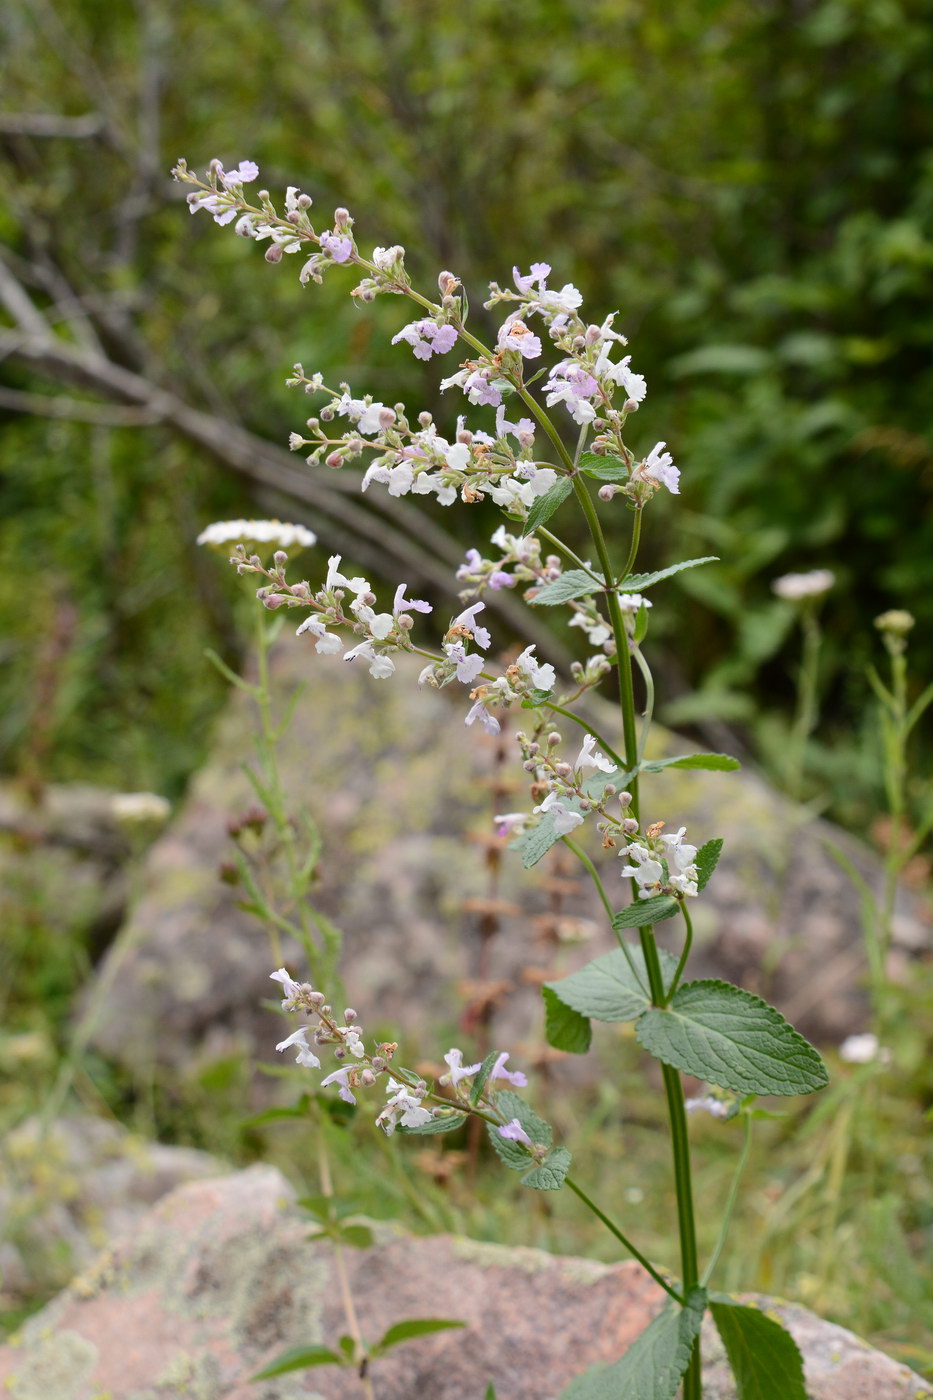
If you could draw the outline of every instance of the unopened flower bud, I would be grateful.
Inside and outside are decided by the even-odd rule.
[[[636,400],[628,398],[623,405],[623,411],[627,413],[637,411],[639,406]]]
[[[376,1076],[371,1068],[367,1067],[360,1072],[360,1082],[363,1087],[370,1087],[376,1080]]]
[[[393,409],[386,407],[379,412],[378,421],[381,430],[385,431],[393,426],[396,416]]]
[[[298,225],[301,221],[301,215],[298,210],[291,210],[286,216],[287,221],[293,225]]]
[[[323,1003],[325,999],[324,994],[318,991],[314,991],[309,994],[308,1000],[314,1005],[319,1008]]]
[[[382,1057],[377,1055],[373,1057],[371,1062],[373,1070],[377,1073],[383,1071],[386,1067],[386,1060]]]
[[[473,441],[473,433],[469,430],[465,428],[458,432],[456,438],[457,442],[462,443],[467,445],[471,445]]]
[[[433,419],[431,413],[427,411],[422,411],[418,416],[419,425],[424,429],[426,429],[431,426]]]
[[[337,1045],[334,1050],[334,1054],[336,1059],[340,1060],[346,1057],[347,1053],[346,1048],[341,1045]]]
[[[566,778],[572,775],[573,769],[571,764],[564,762],[556,764],[555,769],[556,773],[561,777]]]
[[[622,823],[622,827],[625,834],[630,836],[636,834],[638,831],[638,822],[633,818],[625,818]]]
[[[560,744],[562,737],[559,731],[551,731],[547,737],[547,742],[550,747],[553,747]]]
[[[319,1011],[322,1016],[332,1016],[333,1007],[325,1002],[319,1006]]]
[[[881,631],[903,635],[910,631],[915,624],[915,619],[911,613],[905,610],[897,609],[892,609],[878,616],[874,621],[874,626]]]
[[[346,228],[350,219],[349,211],[343,207],[338,207],[334,213],[334,223],[336,228]]]
[[[298,196],[297,201],[298,208],[302,210],[306,210],[311,207],[313,200],[306,194],[303,193]]]
[[[287,563],[288,557],[287,553],[283,550],[276,550],[273,556],[273,560],[276,567],[280,569]]]
[[[345,1025],[352,1028],[352,1024],[356,1021],[358,1014],[354,1008],[346,1008],[343,1013]]]
[[[342,453],[338,450],[333,450],[325,459],[325,464],[329,467],[334,468],[338,468],[342,465],[343,459]]]
[[[611,501],[621,488],[608,482],[599,488],[598,493],[599,499],[605,502]]]
[[[537,767],[537,763],[535,759],[526,759],[522,766],[525,772],[534,772]]]
[[[275,264],[279,263],[282,259],[283,253],[281,246],[277,244],[273,244],[266,250],[265,259],[268,263]]]
[[[216,158],[211,160],[209,168],[211,173],[215,175],[219,175],[223,173],[223,167],[221,161]]]

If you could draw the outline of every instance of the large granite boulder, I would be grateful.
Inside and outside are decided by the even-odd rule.
[[[217,1176],[224,1168],[217,1158],[196,1149],[149,1142],[111,1120],[73,1113],[46,1125],[36,1117],[5,1133],[0,1144],[0,1307],[10,1308],[29,1298],[46,1297],[61,1288],[116,1235],[128,1232],[157,1200],[184,1182]]]
[[[290,801],[306,805],[322,830],[323,852],[315,901],[345,933],[344,973],[349,995],[368,1025],[425,1037],[424,1054],[438,1053],[431,1039],[438,1022],[450,1023],[463,1005],[464,981],[474,1022],[487,998],[496,1002],[495,1037],[504,1044],[541,1043],[539,984],[613,945],[593,886],[560,850],[531,872],[511,852],[496,860],[492,813],[529,806],[513,739],[489,740],[465,727],[462,687],[436,692],[416,685],[417,657],[386,682],[338,658],[315,655],[303,638],[278,645],[273,668],[280,711],[299,684],[307,686],[282,745],[281,766]],[[218,880],[218,868],[229,855],[228,819],[256,802],[241,766],[251,755],[253,701],[237,692],[219,726],[212,757],[195,779],[182,812],[149,852],[142,894],[99,974],[107,1005],[94,1034],[95,1048],[125,1065],[172,1064],[269,1045],[278,1028],[258,1004],[270,994],[271,953],[262,927],[238,906],[243,894]],[[751,771],[718,774],[670,770],[644,781],[645,816],[687,826],[691,839],[726,838],[722,862],[696,913],[695,975],[722,975],[773,998],[800,1027],[819,1042],[859,1030],[866,1016],[858,894],[825,847],[836,842],[872,886],[881,881],[877,858],[824,821],[808,821]],[[917,900],[901,898],[896,931],[899,958],[911,956],[926,940]],[[600,853],[611,897],[627,901],[615,856]],[[602,710],[608,733],[615,733],[615,715]],[[285,950],[296,969],[302,964],[295,948]]]
[[[248,1378],[284,1350],[298,1345],[331,1344],[348,1329],[333,1251],[328,1243],[310,1241],[285,1180],[272,1168],[255,1167],[232,1177],[182,1187],[166,1198],[0,1350],[0,1390],[12,1400],[213,1400],[357,1400],[362,1392],[355,1372],[328,1367],[252,1384]],[[376,1362],[372,1373],[379,1400],[480,1400],[491,1381],[500,1400],[554,1400],[573,1377],[598,1361],[616,1359],[658,1311],[664,1295],[636,1263],[611,1266],[449,1237],[411,1238],[380,1225],[373,1247],[343,1251],[347,1285],[365,1338],[372,1343],[396,1322],[423,1317],[455,1318],[468,1326],[407,1342]],[[771,1304],[802,1348],[810,1400],[922,1400],[933,1392],[917,1375],[835,1326],[797,1307]],[[721,1351],[712,1332],[705,1340],[707,1393],[711,1400],[736,1400]]]

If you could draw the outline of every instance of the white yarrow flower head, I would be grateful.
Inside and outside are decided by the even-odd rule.
[[[238,519],[213,523],[204,529],[195,540],[197,544],[220,548],[241,543],[245,548],[267,549],[272,545],[275,549],[306,548],[316,544],[316,535],[303,525],[271,520]]]
[[[847,1063],[858,1064],[868,1064],[877,1061],[883,1064],[890,1064],[892,1056],[889,1048],[880,1046],[878,1037],[869,1031],[847,1037],[839,1047],[840,1058]]]
[[[165,822],[171,814],[171,804],[164,796],[148,792],[118,793],[111,798],[110,809],[114,819],[128,824],[161,823]]]
[[[835,583],[835,574],[829,569],[817,569],[804,573],[791,573],[772,580],[771,589],[778,597],[790,601],[799,601],[803,599],[818,596],[828,591]]]

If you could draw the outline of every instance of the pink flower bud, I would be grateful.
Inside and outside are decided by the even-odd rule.
[[[336,228],[343,228],[347,227],[350,220],[349,211],[343,207],[339,207],[335,210],[334,217],[334,223]]]
[[[303,193],[298,196],[297,201],[298,208],[302,210],[306,210],[311,207],[312,203],[311,197]]]
[[[636,834],[638,830],[638,822],[633,818],[625,818],[622,824],[623,830],[625,834],[630,836]]]
[[[599,499],[605,502],[611,501],[620,488],[612,484],[608,483],[600,487],[598,494]]]
[[[265,259],[268,263],[275,264],[281,262],[283,254],[282,248],[277,244],[273,244],[266,250]]]
[[[626,413],[630,412],[637,411],[639,405],[637,401],[633,399],[627,399],[623,405],[623,409]]]
[[[381,410],[378,416],[378,422],[381,430],[385,431],[393,426],[396,416],[393,409],[386,407]]]
[[[328,455],[325,460],[327,466],[334,468],[338,468],[342,465],[343,459],[343,455],[339,450],[335,450]]]
[[[344,1021],[347,1026],[351,1026],[356,1021],[358,1014],[356,1010],[352,1008],[346,1008],[343,1013]]]

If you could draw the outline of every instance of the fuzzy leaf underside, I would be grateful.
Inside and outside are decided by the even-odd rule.
[[[656,1058],[702,1080],[736,1092],[785,1096],[816,1091],[828,1082],[827,1072],[817,1051],[774,1008],[747,991],[721,981],[705,980],[682,985],[666,1009],[650,1008],[636,1023],[636,1036],[643,1048]]]
[[[618,931],[623,929],[641,927],[655,924],[670,918],[678,912],[680,902],[669,896],[659,896],[643,900],[637,900],[613,916],[612,923],[613,929]]]
[[[557,579],[540,590],[532,600],[533,606],[554,606],[600,590],[602,586],[599,580],[582,570],[568,570]]]
[[[706,1306],[706,1292],[696,1287],[688,1296],[686,1307],[669,1304],[633,1342],[621,1360],[607,1367],[595,1368],[576,1379],[560,1396],[558,1400],[674,1400],[689,1362],[694,1342],[700,1330]]]
[[[562,476],[541,496],[535,502],[531,508],[522,528],[525,536],[530,535],[551,517],[573,489],[572,481],[568,476]]]
[[[467,1114],[455,1112],[445,1116],[433,1118],[428,1122],[417,1127],[411,1128],[400,1125],[396,1130],[405,1135],[433,1135],[445,1133],[457,1130],[466,1122]]]
[[[627,948],[642,981],[641,987],[623,950],[616,949],[593,960],[578,971],[566,978],[544,984],[560,1001],[582,1016],[606,1022],[621,1022],[635,1020],[645,1012],[651,1002],[647,972],[641,947],[631,944]],[[657,949],[665,986],[669,986],[678,961],[663,949]]]
[[[738,1304],[723,1296],[713,1295],[711,1310],[727,1353],[737,1388],[738,1400],[807,1400],[802,1357],[795,1341],[781,1324],[756,1308]]]

